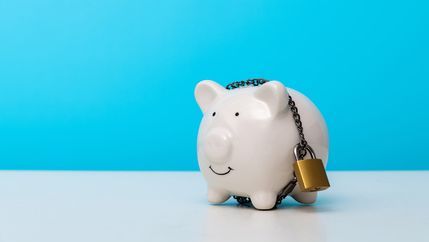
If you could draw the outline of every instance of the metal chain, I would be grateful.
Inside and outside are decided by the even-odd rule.
[[[295,124],[297,128],[300,141],[298,145],[298,158],[301,159],[305,156],[307,152],[305,148],[308,144],[305,138],[302,125],[301,118],[295,103],[290,95],[289,96],[288,104],[292,113]],[[262,78],[255,78],[251,79],[233,82],[227,85],[226,89],[230,90],[243,87],[254,86],[259,86],[270,81]],[[276,204],[274,208],[281,203],[283,199],[289,195],[293,190],[296,185],[297,181],[295,174],[291,181],[285,186],[279,194],[277,198]],[[247,197],[239,196],[233,196],[234,200],[235,198],[239,204],[244,205],[248,205],[251,203],[251,199]]]
[[[269,81],[261,78],[254,78],[256,79],[251,79],[239,81],[233,82],[227,85],[226,88],[226,89],[230,90],[243,87],[252,86],[258,86],[263,84]]]
[[[293,101],[291,96],[289,94],[289,102],[288,102],[290,109],[292,112],[293,118],[295,122],[298,131],[299,139],[300,137],[300,142],[298,145],[298,158],[301,159],[306,156],[307,150],[304,148],[306,148],[308,144],[306,140],[303,132],[303,128],[300,116],[298,112],[298,108],[296,106],[295,102]]]

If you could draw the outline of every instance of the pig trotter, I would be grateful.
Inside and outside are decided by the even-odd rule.
[[[258,192],[251,196],[251,200],[252,204],[256,209],[261,210],[270,210],[275,208],[277,201],[277,194],[273,193],[265,192]]]
[[[292,197],[297,201],[304,204],[311,204],[315,202],[317,197],[317,192],[298,192],[292,195]]]
[[[227,193],[226,192],[211,188],[208,188],[208,201],[211,203],[222,203],[229,199],[230,195]]]

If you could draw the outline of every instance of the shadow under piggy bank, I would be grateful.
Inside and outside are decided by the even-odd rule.
[[[255,242],[266,241],[274,242],[279,241],[312,241],[326,241],[326,234],[319,214],[316,207],[311,206],[289,205],[280,209],[268,211],[259,211],[249,207],[234,205],[229,203],[219,206],[209,206],[207,210],[205,223],[203,229],[203,242],[234,241],[244,241],[248,242],[255,241]]]

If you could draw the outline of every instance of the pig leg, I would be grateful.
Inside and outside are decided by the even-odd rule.
[[[277,199],[277,195],[276,193],[268,192],[258,192],[250,196],[252,204],[256,209],[261,210],[269,210],[274,208],[276,204]]]
[[[222,203],[229,199],[230,195],[227,192],[216,189],[210,188],[209,186],[208,191],[208,201],[211,203]]]
[[[297,192],[293,194],[292,193],[292,197],[297,201],[304,204],[311,204],[315,202],[317,197],[317,192]]]

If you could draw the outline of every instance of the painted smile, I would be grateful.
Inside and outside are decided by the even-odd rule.
[[[233,169],[232,168],[228,166],[228,171],[223,173],[219,173],[214,170],[211,166],[211,164],[209,167],[211,171],[217,175],[226,175],[232,171]]]

